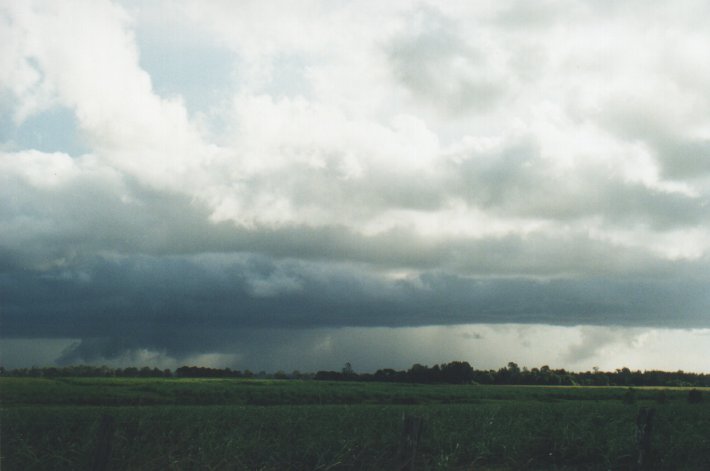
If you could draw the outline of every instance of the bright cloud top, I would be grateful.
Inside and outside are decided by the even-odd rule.
[[[178,264],[189,279],[187,292],[198,312],[184,312],[191,322],[218,311],[221,326],[286,323],[286,311],[304,325],[417,325],[477,321],[708,326],[710,302],[704,287],[710,280],[710,62],[707,57],[709,7],[703,2],[495,2],[240,2],[39,1],[6,3],[0,9],[0,130],[0,285],[11,296],[3,316],[16,335],[44,316],[80,317],[78,335],[109,335],[91,327],[106,311],[129,324],[136,310],[163,318],[174,292],[163,286],[166,271]],[[227,295],[203,301],[221,279]],[[146,293],[131,283],[131,276],[144,278]],[[122,299],[106,308],[106,293]],[[69,292],[81,307],[67,308]],[[301,309],[283,307],[299,298]]]

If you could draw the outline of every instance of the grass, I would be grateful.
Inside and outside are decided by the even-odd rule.
[[[471,403],[487,400],[528,400],[551,401],[569,400],[578,401],[602,401],[628,398],[630,388],[623,387],[515,386],[473,386],[304,381],[225,379],[149,378],[31,378],[8,377],[0,379],[3,405],[99,405],[108,406],[131,405],[226,405],[331,404],[392,404]],[[653,401],[663,396],[670,401],[685,401],[689,391],[684,388],[670,388],[662,389],[653,388],[632,388],[634,400]]]
[[[657,401],[659,390],[636,388],[633,403],[623,402],[627,388],[566,388],[483,386],[435,386],[371,383],[336,383],[218,379],[153,379],[71,378],[57,379],[1,378],[0,385],[2,396],[2,470],[88,469],[101,416],[109,413],[115,420],[109,469],[134,469],[355,470],[397,469],[397,455],[403,413],[424,417],[424,428],[418,452],[418,469],[632,469],[636,457],[635,419],[640,406],[656,408],[651,460],[656,469],[710,469],[710,401],[688,405],[686,389],[663,390],[665,401]]]

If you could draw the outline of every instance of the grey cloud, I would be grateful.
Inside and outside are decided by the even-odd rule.
[[[508,276],[551,277],[567,275],[629,275],[645,273],[668,274],[678,270],[677,264],[650,256],[645,250],[629,248],[620,249],[610,243],[592,239],[584,232],[567,234],[562,238],[551,235],[505,236],[477,239],[462,236],[433,241],[413,233],[407,228],[398,228],[376,235],[364,236],[341,227],[309,228],[304,226],[280,229],[235,232],[234,236],[243,250],[265,253],[281,258],[295,257],[306,260],[362,263],[379,270],[411,269],[416,270],[445,270],[463,274],[483,276]]]
[[[483,335],[477,332],[465,332],[461,334],[461,337],[468,340],[481,340],[485,338]]]
[[[5,180],[2,191],[11,203],[0,208],[3,225],[0,234],[0,271],[9,274],[23,270],[54,270],[71,269],[99,254],[135,255],[142,254],[153,256],[208,253],[261,253],[277,259],[294,259],[341,263],[362,263],[379,270],[440,270],[469,275],[553,277],[585,274],[589,276],[673,273],[678,270],[674,263],[655,258],[642,249],[620,248],[610,243],[593,239],[583,230],[568,232],[562,238],[553,233],[474,238],[460,236],[432,239],[422,236],[403,226],[373,235],[362,235],[353,229],[337,225],[316,227],[307,225],[239,227],[229,222],[213,223],[207,208],[181,195],[158,193],[124,179],[91,181],[88,177],[65,187],[42,190],[28,187],[17,180]],[[558,200],[562,208],[557,214],[549,207],[547,214],[533,209],[545,207],[523,174],[512,165],[501,164],[493,170],[488,169],[480,167],[452,173],[461,178],[460,183],[442,186],[457,191],[469,191],[462,181],[473,187],[470,197],[474,204],[505,213],[535,217],[586,217],[596,206],[590,203],[588,211],[563,213],[573,196],[566,193],[545,195],[542,200]],[[646,198],[661,210],[672,197],[659,194],[654,202],[645,190],[640,192],[637,203],[626,195],[609,190],[605,190],[611,222],[628,223],[642,216]],[[300,282],[282,274],[254,279],[249,286],[252,292],[301,289]],[[677,197],[677,202],[666,207],[667,218],[691,224],[701,217],[700,209]],[[528,198],[513,198],[516,186],[531,190]],[[508,191],[496,189],[495,180]]]
[[[414,97],[446,113],[457,114],[471,109],[484,110],[491,107],[499,101],[505,92],[504,79],[492,69],[484,48],[467,42],[459,33],[456,21],[431,8],[422,8],[410,13],[408,20],[410,24],[409,31],[391,42],[386,50],[394,75]]]
[[[259,328],[303,329],[308,328],[362,326],[416,326],[473,323],[521,323],[676,326],[701,327],[708,326],[707,310],[710,303],[705,283],[683,277],[677,280],[571,279],[542,282],[522,279],[473,279],[433,272],[410,279],[392,280],[359,267],[291,261],[275,261],[261,256],[214,254],[197,256],[96,258],[69,273],[65,270],[14,273],[0,277],[0,288],[4,299],[2,315],[3,336],[11,338],[78,338],[84,340],[65,358],[97,356],[110,357],[132,349],[144,348],[178,356],[228,349],[240,331]],[[300,288],[253,292],[253,281],[275,278],[289,279]]]
[[[698,178],[706,178],[710,172],[710,139],[686,136],[687,130],[681,127],[689,124],[676,123],[666,119],[664,115],[667,111],[663,109],[654,109],[647,104],[631,100],[623,100],[610,106],[608,110],[600,118],[601,123],[613,134],[617,135],[627,140],[640,140],[648,146],[661,166],[664,177],[681,181],[685,180],[692,181]]]
[[[165,352],[148,351],[152,360],[172,368],[184,364],[197,364],[244,369],[274,371],[281,370],[289,372],[296,369],[307,372],[323,369],[339,370],[346,361],[351,363],[357,372],[370,371],[384,367],[407,368],[414,362],[440,362],[463,358],[456,342],[450,342],[453,327],[437,335],[434,342],[421,343],[422,335],[429,337],[428,329],[406,328],[399,329],[383,328],[340,328],[292,329],[266,328],[230,330],[228,341],[216,345],[205,346],[204,353],[172,352],[173,357]],[[142,364],[139,360],[145,350],[132,347],[125,349],[104,347],[112,343],[111,339],[94,338],[78,342],[67,348],[59,358],[58,363],[70,363],[87,362],[98,364],[108,363],[133,366]]]
[[[659,157],[663,163],[663,169],[668,176],[675,179],[685,178],[692,179],[699,176],[707,176],[710,172],[710,139],[686,139],[670,136],[656,142]]]
[[[246,205],[263,195],[268,194],[285,198],[297,209],[317,208],[335,213],[343,211],[353,215],[356,219],[365,219],[378,214],[384,209],[410,209],[428,211],[439,209],[444,203],[447,195],[443,181],[435,176],[416,179],[417,175],[412,172],[402,172],[398,174],[388,174],[368,169],[366,176],[351,179],[339,178],[332,168],[334,163],[323,169],[316,169],[302,165],[291,165],[283,170],[271,173],[266,177],[257,177],[242,182],[241,189]],[[319,149],[303,149],[313,155],[318,155]]]
[[[647,187],[640,182],[629,182],[601,168],[588,167],[567,175],[558,175],[540,155],[538,146],[531,140],[510,143],[507,147],[492,153],[470,153],[459,163],[451,165],[447,188],[454,194],[461,195],[473,205],[499,214],[564,221],[593,217],[600,217],[612,226],[631,226],[642,224],[660,231],[681,227],[703,226],[710,222],[705,200],[678,193],[670,193]]]
[[[640,182],[629,181],[601,166],[584,165],[561,175],[540,153],[539,144],[530,135],[491,151],[461,151],[454,160],[443,161],[435,172],[418,175],[413,171],[396,174],[368,171],[364,177],[343,180],[333,176],[328,169],[317,169],[294,165],[267,177],[258,177],[242,182],[241,194],[245,196],[245,205],[265,194],[275,195],[289,202],[295,211],[308,211],[316,207],[319,213],[350,216],[349,228],[338,228],[337,224],[316,230],[309,237],[339,239],[323,245],[330,248],[335,244],[344,247],[350,243],[378,251],[371,243],[378,239],[384,242],[390,237],[360,238],[351,233],[361,221],[366,222],[388,210],[413,210],[425,213],[445,209],[451,200],[463,201],[470,207],[484,211],[487,215],[559,222],[574,222],[595,217],[610,228],[643,226],[659,232],[681,228],[702,227],[708,223],[710,215],[706,209],[706,200],[677,193],[668,193],[647,186]],[[412,254],[411,260],[414,265],[419,256]],[[401,234],[413,241],[417,236]],[[427,244],[418,240],[425,252]],[[371,259],[383,260],[379,253]],[[292,227],[295,233],[300,230],[297,224]]]
[[[582,267],[593,274],[599,255],[609,260],[599,272],[625,270],[620,260],[632,262],[643,270],[657,263],[642,253],[627,250],[617,255],[614,246],[591,240],[584,233],[562,242],[554,236],[530,236],[525,240],[517,236],[473,239],[464,236],[433,240],[416,234],[407,227],[397,227],[382,233],[366,236],[350,228],[336,225],[317,227],[305,225],[240,227],[229,222],[211,223],[209,209],[182,195],[157,192],[116,174],[96,175],[88,173],[59,186],[36,188],[17,178],[5,178],[0,192],[7,204],[1,207],[2,231],[0,235],[0,272],[71,268],[98,254],[143,254],[155,256],[220,252],[250,252],[266,254],[273,257],[322,261],[363,263],[383,269],[448,270],[470,274],[551,276],[579,271]],[[252,281],[251,289],[268,291],[280,282],[281,288],[297,289],[299,283],[279,275],[278,279]],[[460,172],[462,180],[485,192],[483,185],[494,187],[485,177],[487,170]],[[503,186],[514,186],[499,175],[496,179]],[[501,174],[513,165],[494,170]],[[364,186],[356,191],[365,195],[368,189]]]
[[[579,363],[594,357],[599,357],[600,352],[605,348],[617,344],[632,344],[636,337],[643,330],[639,329],[624,329],[614,328],[584,327],[580,329],[581,337],[580,343],[571,345],[563,356],[565,361],[573,363]]]
[[[50,365],[65,352],[67,348],[74,344],[78,344],[75,339],[38,338],[26,339],[16,339],[2,338],[0,342],[0,361],[5,368],[39,366]]]
[[[32,187],[18,178],[0,178],[3,184],[0,193],[9,204],[0,207],[0,218],[3,230],[0,234],[0,261],[5,261],[11,267],[39,268],[43,266],[70,263],[72,259],[100,252],[135,253],[168,253],[193,252],[206,244],[219,247],[218,239],[226,239],[224,231],[227,225],[209,224],[207,211],[183,195],[156,192],[118,174],[96,175],[88,173],[62,185],[43,188]],[[206,232],[202,227],[206,224],[210,227]],[[8,266],[0,265],[0,271]]]
[[[522,29],[529,31],[533,29],[549,28],[569,18],[570,12],[579,8],[579,2],[569,2],[563,3],[552,1],[543,1],[531,3],[524,0],[515,0],[503,3],[500,11],[495,18],[497,24],[505,28]]]

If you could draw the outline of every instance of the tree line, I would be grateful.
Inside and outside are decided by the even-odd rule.
[[[298,371],[267,373],[263,371],[256,373],[249,370],[235,370],[228,368],[215,368],[192,366],[182,366],[174,370],[145,367],[114,368],[106,366],[79,365],[59,367],[40,367],[9,369],[0,367],[0,375],[22,377],[110,377],[217,378],[259,378],[336,381],[359,381],[430,384],[483,384],[506,385],[548,385],[621,386],[710,387],[710,375],[680,371],[672,372],[653,370],[633,371],[625,367],[609,372],[599,371],[596,367],[593,371],[575,372],[543,366],[539,368],[520,368],[516,362],[510,362],[500,369],[476,370],[466,361],[454,361],[431,366],[416,364],[406,370],[380,369],[373,373],[356,373],[348,362],[340,371],[319,371],[315,373],[302,373]]]
[[[357,374],[345,368],[341,372],[323,371],[316,373],[314,379],[327,380],[394,382],[432,384],[442,383],[457,384],[529,385],[608,386],[625,386],[710,387],[710,375],[685,372],[681,370],[673,372],[655,370],[633,371],[625,367],[609,372],[600,371],[596,368],[592,371],[574,372],[563,369],[553,369],[546,365],[539,368],[520,368],[516,362],[509,362],[507,366],[494,370],[475,370],[469,363],[456,361],[446,364],[430,366],[415,364],[407,370],[380,369],[373,374],[367,373]]]

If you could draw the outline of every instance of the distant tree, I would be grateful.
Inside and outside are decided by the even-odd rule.
[[[152,376],[152,372],[151,368],[146,366],[146,367],[141,368],[139,371],[139,376],[144,377],[148,377]]]
[[[48,367],[50,368],[45,368],[43,372],[43,376],[50,377],[56,377],[60,375],[60,371],[58,368],[54,367]]]
[[[138,372],[139,372],[138,368],[134,367],[128,367],[123,370],[123,376],[134,377],[138,376]]]
[[[341,381],[344,377],[343,373],[334,371],[318,371],[314,377],[315,380],[334,381]]]
[[[631,372],[628,367],[624,367],[616,370],[615,381],[616,385],[628,386],[632,385],[632,377]]]
[[[494,373],[493,371],[478,370],[474,371],[474,376],[473,381],[480,384],[494,384],[495,380]]]
[[[441,367],[441,375],[443,382],[455,384],[466,384],[472,382],[474,377],[474,370],[468,362],[454,361],[447,364],[443,364]]]
[[[495,376],[495,382],[498,384],[518,384],[520,377],[520,369],[516,362],[509,362],[507,366],[499,369]]]
[[[376,371],[373,377],[375,381],[388,382],[399,382],[406,378],[406,372],[399,372],[395,370],[390,368],[385,369],[380,369]]]
[[[280,370],[275,373],[274,372],[273,378],[283,380],[288,379],[288,376],[284,371]]]
[[[594,377],[593,375],[593,380],[592,385],[597,386],[609,386],[610,383],[608,375],[600,373],[595,373]]]
[[[416,363],[410,368],[407,373],[409,381],[415,383],[431,383],[436,380],[432,377],[431,369],[426,366]]]

